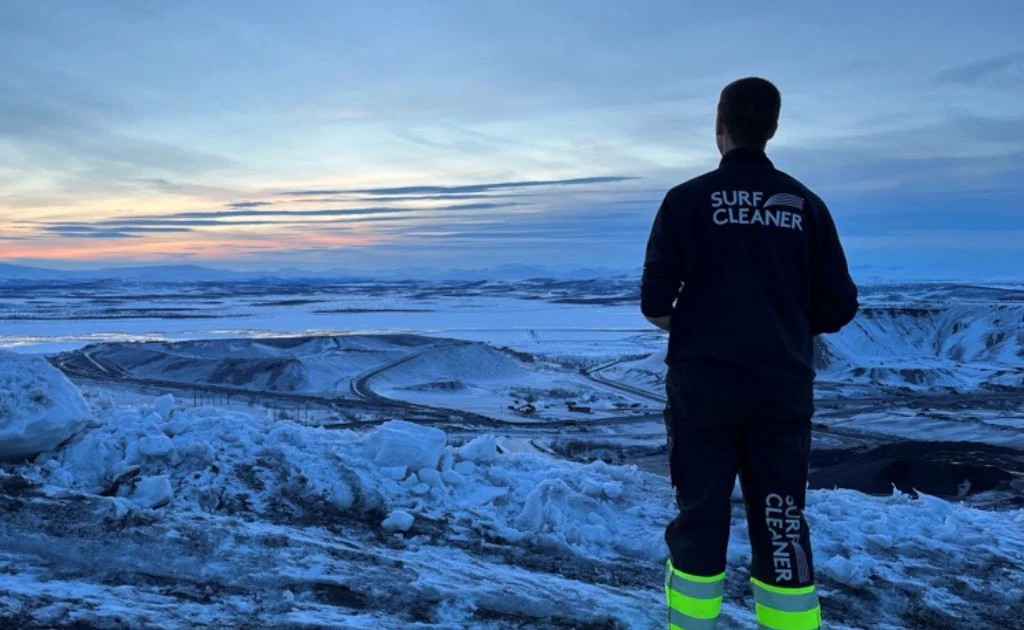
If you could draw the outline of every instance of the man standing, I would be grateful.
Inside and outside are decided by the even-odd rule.
[[[764,152],[777,127],[782,98],[774,84],[759,78],[745,78],[727,85],[721,93],[716,124],[717,145],[723,156],[719,168],[671,189],[658,211],[647,247],[642,286],[642,312],[654,324],[669,331],[666,421],[671,475],[680,514],[665,529],[670,555],[666,581],[670,630],[714,630],[721,607],[731,515],[730,495],[738,473],[743,493],[752,550],[751,578],[760,628],[778,630],[811,630],[821,627],[807,523],[804,516],[813,397],[813,336],[837,331],[857,313],[857,293],[830,214],[822,200],[795,179],[776,169]]]

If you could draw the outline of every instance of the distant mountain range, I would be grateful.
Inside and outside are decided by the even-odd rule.
[[[479,269],[451,269],[407,268],[375,271],[347,270],[312,271],[289,268],[272,271],[239,271],[215,269],[196,265],[163,265],[74,270],[63,270],[4,263],[0,263],[0,282],[16,282],[110,280],[174,283],[179,282],[283,281],[372,280],[392,281],[407,280],[510,281],[530,278],[597,279],[620,277],[639,277],[641,270],[615,270],[603,268],[549,268],[537,266],[511,264]]]
[[[287,268],[270,271],[242,271],[212,268],[189,264],[112,267],[96,269],[57,269],[5,263],[0,263],[0,283],[37,282],[74,282],[104,280],[118,280],[128,282],[176,283],[205,282],[257,282],[406,281],[513,281],[538,278],[542,279],[569,280],[640,279],[642,268],[623,269],[568,267],[508,264],[487,268],[467,269],[443,269],[420,267],[378,270],[349,270],[337,269],[317,271]],[[859,285],[871,285],[907,282],[940,282],[1001,284],[1019,286],[1024,282],[1024,273],[983,273],[978,277],[954,274],[942,274],[930,269],[893,266],[855,265],[851,269]]]

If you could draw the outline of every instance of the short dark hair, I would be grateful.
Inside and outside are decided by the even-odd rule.
[[[718,107],[718,114],[734,142],[739,146],[754,146],[763,148],[776,131],[781,107],[781,96],[779,90],[771,82],[759,77],[748,77],[731,82],[722,90]]]

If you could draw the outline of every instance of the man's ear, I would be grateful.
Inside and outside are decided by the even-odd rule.
[[[720,115],[716,115],[715,132],[716,136],[720,136],[725,135],[725,126]]]

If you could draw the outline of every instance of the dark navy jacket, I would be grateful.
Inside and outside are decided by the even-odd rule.
[[[775,168],[762,151],[742,147],[725,154],[719,168],[671,189],[660,206],[647,247],[641,291],[643,314],[652,317],[672,315],[667,362],[692,395],[733,400],[786,402],[789,409],[812,409],[813,336],[837,331],[854,317],[858,307],[856,290],[831,216],[823,201],[798,181]]]

